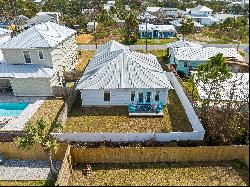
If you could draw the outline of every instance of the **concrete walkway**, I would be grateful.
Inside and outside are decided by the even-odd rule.
[[[205,131],[195,111],[192,106],[192,105],[187,97],[180,84],[175,75],[171,72],[166,72],[166,75],[168,79],[169,79],[177,94],[183,106],[189,120],[192,126],[194,132],[195,131],[204,131],[205,134]]]
[[[1,165],[0,166],[0,180],[46,180],[50,178],[51,176],[48,161],[38,160],[5,160],[3,164]],[[56,161],[55,160],[54,165],[58,172],[61,166],[61,161]]]

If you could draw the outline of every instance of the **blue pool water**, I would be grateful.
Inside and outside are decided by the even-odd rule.
[[[23,110],[27,107],[29,103],[25,102],[20,102],[22,103],[0,103],[0,116],[7,116],[16,117],[20,116]]]

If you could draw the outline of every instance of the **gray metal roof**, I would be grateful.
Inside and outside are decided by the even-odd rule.
[[[0,78],[50,78],[53,76],[54,72],[55,71],[51,68],[47,68],[41,65],[35,64],[22,64],[18,65],[3,63],[2,65],[0,62]]]
[[[182,38],[181,40],[167,44],[166,43],[167,48],[173,48],[188,47],[199,47],[199,48],[203,47],[203,46],[197,43],[191,42],[184,39],[184,41]]]
[[[40,24],[39,24],[32,27],[24,31],[1,46],[0,45],[0,49],[19,49],[38,48],[49,48],[57,46],[59,44],[69,37],[75,34],[76,32],[75,30],[62,26],[52,22],[48,22]]]
[[[56,22],[56,19],[55,18],[51,16],[46,14],[41,14],[43,15],[38,15],[32,18],[27,21],[27,24],[30,25],[34,24],[35,25],[43,23],[50,21],[51,22]]]
[[[172,88],[171,84],[168,80],[162,68],[157,59],[154,55],[141,53],[132,51],[127,47],[115,41],[110,41],[103,45],[98,48],[94,56],[89,63],[84,73],[77,86],[77,89],[112,89],[133,88],[137,89],[146,88]]]

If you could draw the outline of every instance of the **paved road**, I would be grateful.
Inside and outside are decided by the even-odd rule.
[[[220,48],[225,47],[230,48],[232,47],[237,48],[237,44],[202,44],[203,46],[208,47],[222,47]],[[148,50],[162,50],[166,49],[166,46],[164,45],[148,45]],[[78,48],[80,50],[95,50],[95,45],[79,45]],[[131,50],[144,50],[146,49],[145,45],[130,45]],[[245,49],[245,48],[250,45],[248,44],[241,44],[239,48],[241,49]]]

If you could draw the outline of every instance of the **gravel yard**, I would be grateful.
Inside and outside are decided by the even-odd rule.
[[[46,180],[50,178],[50,170],[48,161],[40,160],[5,160],[3,164],[0,165],[0,180]],[[54,165],[58,173],[61,166],[61,161],[54,161]]]

